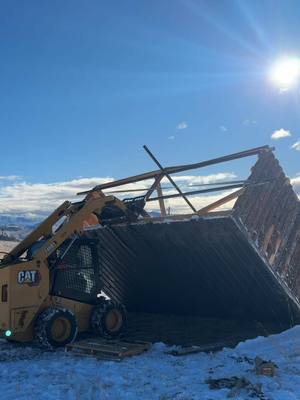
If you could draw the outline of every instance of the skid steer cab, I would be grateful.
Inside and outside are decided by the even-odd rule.
[[[101,215],[109,210],[111,219],[111,210],[117,210],[117,218],[132,218],[123,202],[112,196],[106,196],[101,193],[88,194],[84,201],[75,203],[65,202],[25,239],[4,257],[0,265],[0,288],[1,292],[0,311],[0,335],[10,340],[24,342],[34,341],[46,348],[53,348],[62,346],[75,340],[78,332],[93,332],[97,335],[109,338],[116,338],[123,334],[126,326],[126,312],[123,305],[106,298],[102,292],[101,269],[96,243],[83,237],[83,227],[92,214],[100,224]]]

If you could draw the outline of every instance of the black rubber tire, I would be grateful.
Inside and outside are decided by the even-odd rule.
[[[77,327],[77,322],[75,316],[72,311],[68,309],[55,307],[49,307],[40,314],[37,318],[35,322],[34,329],[34,335],[35,339],[39,346],[44,348],[51,349],[65,346],[65,345],[74,341],[77,335],[78,328]],[[54,324],[59,319],[67,320],[69,323],[69,332],[67,333],[67,337],[63,337],[62,340],[56,340],[52,333],[52,328]]]
[[[99,336],[112,339],[117,338],[124,334],[127,324],[127,314],[124,305],[114,302],[111,300],[103,300],[100,304],[96,305],[92,311],[90,321],[91,327],[94,333]],[[108,314],[114,312],[121,317],[115,328],[111,329],[107,324],[107,320]]]

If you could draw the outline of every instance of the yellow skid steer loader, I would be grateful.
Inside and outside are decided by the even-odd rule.
[[[10,252],[5,255],[0,264],[0,336],[11,340],[23,342],[34,341],[45,347],[51,348],[62,346],[75,340],[77,332],[85,332],[92,331],[97,334],[106,337],[118,337],[123,333],[126,323],[126,314],[124,306],[106,298],[102,294],[101,270],[98,260],[96,244],[82,236],[85,222],[93,220],[100,223],[113,217],[118,218],[132,219],[138,217],[122,201],[113,196],[106,196],[99,190],[95,190],[82,201],[74,203],[66,201],[59,207],[19,244]]]

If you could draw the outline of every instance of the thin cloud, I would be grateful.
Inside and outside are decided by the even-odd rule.
[[[241,123],[245,126],[256,125],[257,123],[257,121],[256,120],[246,119]]]
[[[46,183],[12,182],[0,187],[0,214],[12,216],[21,216],[34,219],[42,219],[49,214],[60,204],[66,200],[78,200],[77,193],[81,191],[87,190],[99,184],[115,180],[113,178],[105,177],[93,177],[91,178],[82,178],[64,182]],[[175,176],[172,178],[179,184],[183,191],[191,190],[190,185],[203,184],[225,181],[237,177],[233,172],[221,172],[219,173],[200,176],[195,175]],[[149,187],[149,180],[136,183],[114,189],[130,190],[130,192],[114,193],[119,198],[139,196],[142,192],[138,189],[144,189]],[[168,204],[174,211],[183,212],[190,212],[179,199],[168,200]],[[200,196],[193,198],[197,207],[201,208],[210,198],[217,199],[219,195],[202,198]],[[169,194],[174,192],[167,179],[163,179],[164,193]],[[156,207],[154,202],[147,205],[147,209]],[[107,188],[106,193],[111,192]],[[131,190],[136,190],[136,192],[131,192]]]
[[[300,140],[296,141],[291,147],[291,149],[295,149],[296,151],[300,151]]]
[[[300,188],[300,173],[297,173],[296,176],[290,179],[291,184],[295,187],[294,188],[298,190],[299,192]]]
[[[235,190],[225,191],[219,192],[215,194],[205,196],[198,195],[190,196],[189,199],[195,208],[198,210],[234,192],[236,189]],[[178,197],[179,198],[168,199],[164,202],[167,210],[170,206],[171,213],[180,213],[184,214],[188,213],[192,213],[191,208],[187,205],[183,199]],[[235,199],[215,209],[215,211],[221,211],[230,210],[233,206],[236,200]],[[159,212],[159,203],[155,204],[151,203],[147,204],[147,211],[154,211]]]
[[[175,136],[173,135],[169,136],[168,137],[169,140],[174,140],[175,138]]]
[[[177,125],[177,129],[180,130],[186,129],[188,126],[187,122],[183,121],[181,122]]]
[[[222,126],[219,127],[221,131],[226,132],[228,131],[228,128],[227,127],[222,125]]]
[[[21,177],[16,175],[9,175],[7,176],[0,176],[0,181],[16,181],[21,179]]]
[[[4,214],[25,216],[29,215],[39,217],[46,215],[65,200],[76,200],[76,192],[87,190],[98,184],[104,183],[113,180],[112,178],[102,178],[94,177],[92,178],[87,178],[75,179],[70,181],[64,182],[48,183],[50,184],[41,183],[15,182],[11,184],[2,185],[0,188],[0,213]]]
[[[271,139],[276,140],[283,138],[292,136],[290,132],[291,131],[286,130],[281,128],[281,129],[274,131],[271,136]]]
[[[199,175],[189,175],[177,176],[173,177],[174,181],[180,184],[186,185],[199,184],[199,185],[204,184],[219,183],[228,180],[232,179],[237,178],[236,174],[232,172],[219,172],[221,173],[217,173],[208,175],[197,176]],[[162,182],[168,182],[168,178],[163,178]]]
[[[300,173],[297,173],[294,177],[290,178],[290,182],[292,185],[295,191],[298,196],[299,200],[300,198]]]

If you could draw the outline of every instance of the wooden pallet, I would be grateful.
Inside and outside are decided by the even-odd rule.
[[[103,360],[121,361],[125,358],[141,354],[146,351],[150,349],[152,345],[150,342],[137,341],[113,340],[108,340],[101,338],[91,338],[68,344],[64,350],[72,355],[78,356],[93,357]]]

